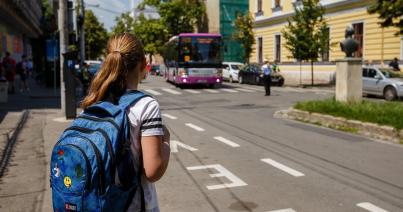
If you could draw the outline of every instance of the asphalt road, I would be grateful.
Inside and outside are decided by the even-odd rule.
[[[158,77],[151,77],[140,85],[147,92],[155,96],[160,103],[165,123],[171,131],[172,153],[169,168],[162,180],[157,183],[157,187],[161,211],[250,211],[314,212],[337,211],[371,211],[376,212],[391,211],[403,211],[403,145],[394,145],[372,140],[362,137],[293,121],[279,119],[272,117],[275,111],[291,107],[295,102],[311,99],[328,98],[334,95],[332,91],[326,88],[305,89],[293,88],[273,88],[273,96],[264,97],[263,87],[237,84],[226,84],[220,88],[212,89],[195,88],[179,89]]]

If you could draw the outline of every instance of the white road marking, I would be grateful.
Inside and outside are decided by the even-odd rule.
[[[248,93],[254,92],[256,92],[251,90],[240,88],[236,88],[236,90],[244,92],[250,92]]]
[[[194,170],[207,169],[215,169],[219,172],[211,175],[210,173],[210,177],[214,178],[221,177],[225,177],[232,182],[223,184],[206,186],[209,190],[221,189],[235,187],[244,186],[249,185],[243,181],[225,168],[222,165],[218,164],[214,164],[212,165],[198,166],[188,167],[186,168],[190,171]]]
[[[246,87],[246,89],[249,89],[257,91],[264,91],[264,87],[260,88],[248,87],[250,86]]]
[[[211,93],[219,93],[219,91],[211,89],[202,89],[205,91]]]
[[[166,92],[176,95],[180,95],[181,93],[173,89],[167,88],[163,88],[165,89],[161,89],[164,90]]]
[[[170,119],[175,120],[178,118],[174,116],[169,114],[164,113],[161,115]]]
[[[213,138],[215,139],[230,146],[235,148],[236,147],[240,147],[240,145],[229,140],[225,138],[218,136]]]
[[[73,121],[71,120],[69,120],[64,117],[57,117],[59,118],[54,118],[53,121],[63,123],[68,123]]]
[[[200,132],[205,131],[204,129],[200,127],[190,123],[186,123],[185,125],[195,130]]]
[[[267,211],[270,212],[297,212],[291,208],[287,208],[289,209],[283,209],[277,210]]]
[[[224,88],[220,89],[220,90],[231,93],[236,93],[239,92],[233,89],[227,89]]]
[[[293,177],[298,177],[305,176],[304,174],[298,171],[284,165],[273,160],[269,158],[265,158],[267,159],[262,159],[260,160],[279,169],[289,174],[295,176]]]
[[[368,202],[361,202],[363,203],[358,203],[357,206],[367,210],[371,212],[388,212],[388,211],[378,207]]]
[[[191,151],[195,151],[199,150],[195,148],[178,141],[174,140],[171,140],[170,143],[171,152],[173,153],[177,153],[178,151],[178,146],[188,150]]]
[[[143,90],[146,92],[156,96],[163,95],[159,92],[154,90],[149,89],[145,89],[147,90]]]
[[[183,90],[189,93],[196,94],[200,94],[200,92],[195,90]]]

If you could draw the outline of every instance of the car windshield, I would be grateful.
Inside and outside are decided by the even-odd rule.
[[[241,68],[237,65],[231,65],[231,68],[234,70],[239,70]]]
[[[393,71],[393,69],[387,68],[379,68],[379,69],[386,78],[403,78],[403,74],[399,72]]]
[[[179,63],[185,63],[195,65],[217,65],[221,64],[223,56],[221,50],[221,37],[181,37],[180,44],[180,54]]]

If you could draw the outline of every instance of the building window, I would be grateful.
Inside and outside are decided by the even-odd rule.
[[[260,37],[258,39],[258,62],[259,64],[263,63],[263,39],[264,38]]]
[[[257,0],[257,10],[255,14],[256,18],[258,16],[262,16],[263,15],[262,4],[262,0]]]
[[[281,0],[274,0],[274,8],[278,8],[281,7]]]
[[[277,63],[281,61],[281,35],[275,35],[275,60]]]
[[[358,50],[354,53],[354,57],[358,58],[362,58],[363,56],[363,42],[364,42],[363,38],[364,32],[363,23],[355,23],[357,24],[353,24],[354,32],[354,39],[358,41],[359,46]]]
[[[329,61],[330,43],[330,29],[328,28],[327,27],[324,33],[327,36],[323,39],[325,39],[325,45],[321,52],[321,57],[323,62],[327,62]]]

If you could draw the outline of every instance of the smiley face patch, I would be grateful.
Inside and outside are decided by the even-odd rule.
[[[72,184],[71,178],[67,176],[64,178],[64,185],[68,188],[70,188]]]

